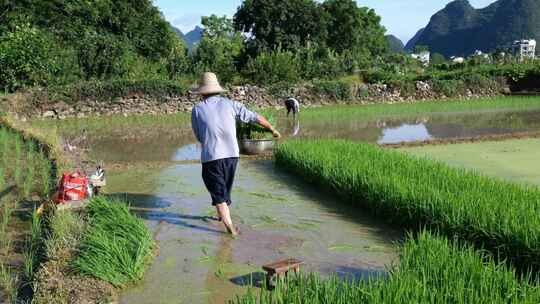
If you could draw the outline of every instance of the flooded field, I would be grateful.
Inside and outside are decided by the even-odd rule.
[[[364,212],[341,203],[317,189],[275,169],[271,161],[241,160],[233,195],[233,218],[239,225],[242,235],[236,240],[225,234],[221,224],[213,219],[215,213],[200,176],[201,167],[197,162],[200,150],[186,124],[180,132],[154,132],[150,130],[142,136],[132,134],[119,140],[117,136],[102,136],[89,138],[92,158],[104,161],[106,166],[113,168],[109,174],[108,194],[126,198],[133,203],[133,208],[147,223],[159,244],[159,254],[141,283],[126,290],[121,299],[121,303],[224,303],[235,295],[245,293],[248,286],[261,286],[263,277],[260,266],[289,256],[306,260],[305,271],[316,271],[325,275],[336,274],[344,278],[354,279],[385,275],[386,267],[398,262],[395,243],[402,239],[403,232],[374,220]],[[483,136],[540,130],[540,110],[511,112],[487,111],[474,113],[434,114],[426,116],[372,119],[316,120],[301,119],[296,122],[279,118],[279,124],[286,137],[319,138],[341,138],[376,143],[392,143],[436,139]]]
[[[280,118],[278,122],[279,128],[285,137],[290,138],[296,137],[303,138],[339,138],[357,141],[385,144],[419,141],[509,134],[519,132],[540,132],[540,110],[535,109],[530,111],[484,111],[473,113],[454,113],[395,118],[387,117],[376,120],[366,120],[361,117],[353,119],[300,119],[296,121]],[[199,149],[196,145],[196,141],[190,132],[190,125],[186,124],[183,131],[173,132],[160,132],[147,136],[135,136],[127,137],[119,142],[118,137],[102,137],[91,139],[93,158],[113,162],[160,161],[174,161],[197,160],[199,156]]]
[[[200,164],[175,164],[154,170],[136,169],[110,177],[108,190],[110,194],[126,197],[133,202],[134,209],[146,220],[159,244],[159,255],[141,284],[127,291],[122,298],[122,303],[223,303],[234,295],[245,291],[248,285],[260,286],[262,280],[261,265],[288,257],[296,257],[306,261],[305,270],[337,275],[352,279],[384,275],[385,267],[396,261],[394,243],[402,237],[400,232],[372,220],[360,210],[349,208],[311,187],[275,170],[271,162],[242,161],[239,168],[233,200],[233,219],[238,223],[242,234],[236,240],[225,234],[222,225],[211,218],[215,213],[200,177]]]

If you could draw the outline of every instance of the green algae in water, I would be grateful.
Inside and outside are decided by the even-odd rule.
[[[348,244],[337,244],[329,247],[328,250],[333,251],[349,251],[354,249],[354,247],[352,245]]]
[[[250,192],[249,195],[254,196],[265,199],[269,199],[271,200],[283,202],[287,201],[287,199],[282,197],[278,197],[273,195],[269,193]]]

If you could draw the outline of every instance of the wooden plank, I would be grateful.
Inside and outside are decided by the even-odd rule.
[[[295,268],[299,268],[303,263],[304,262],[293,258],[288,259],[276,262],[271,264],[265,265],[261,268],[266,271],[270,273],[274,273],[278,274],[289,270]]]

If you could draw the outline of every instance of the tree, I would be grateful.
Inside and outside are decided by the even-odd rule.
[[[429,46],[423,45],[416,45],[414,49],[414,53],[419,54],[425,52],[429,52]]]
[[[29,86],[45,84],[49,78],[57,69],[55,59],[51,54],[52,47],[47,36],[41,31],[27,24],[15,27],[12,32],[7,33],[0,38],[0,87],[8,90],[13,91],[25,86]]]
[[[446,59],[442,54],[438,53],[433,53],[431,56],[431,63],[432,65],[436,65],[446,63]]]
[[[202,24],[204,28],[203,36],[201,40],[194,51],[193,58],[196,72],[215,71],[224,82],[228,82],[232,80],[237,73],[235,62],[237,61],[238,56],[242,53],[244,40],[240,32],[235,31],[232,20],[225,16],[219,17],[215,15],[202,18]]]
[[[315,41],[319,41],[325,37],[326,31],[323,21],[323,15],[317,3],[312,0],[245,0],[239,8],[234,17],[234,24],[236,29],[244,33],[248,33],[250,37],[249,46],[257,52],[265,50],[271,50],[279,48],[283,50],[292,50],[301,46],[306,46]]]
[[[381,18],[371,9],[364,7],[358,7],[356,2],[352,0],[327,0],[321,5],[325,15],[327,36],[326,44],[330,47],[340,53],[347,51],[351,51],[354,53],[364,53],[368,55],[381,55],[387,50],[387,43],[384,35],[386,30],[380,25]]]

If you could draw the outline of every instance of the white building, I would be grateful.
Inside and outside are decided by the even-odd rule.
[[[428,51],[424,51],[417,54],[415,53],[411,54],[411,57],[420,61],[424,66],[428,66],[430,62],[430,52]]]
[[[457,64],[462,64],[466,61],[465,60],[463,57],[459,57],[453,56],[449,59],[451,59],[452,63]]]
[[[530,40],[516,40],[512,45],[512,49],[515,56],[519,58],[519,60],[529,59],[533,59],[535,58],[536,46],[536,40],[532,39]]]

